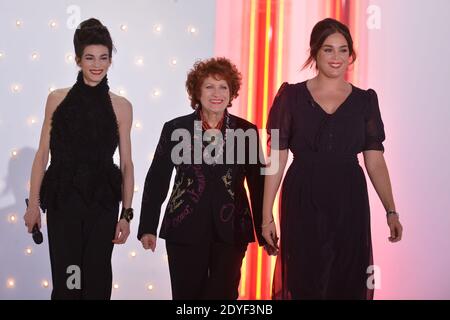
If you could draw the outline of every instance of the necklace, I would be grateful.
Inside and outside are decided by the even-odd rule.
[[[226,109],[224,115],[215,128],[213,128],[207,124],[206,125],[201,111],[199,109],[200,117],[202,124],[202,128],[205,135],[210,137],[210,144],[217,146],[218,144],[218,150],[217,154],[212,155],[211,153],[205,152],[205,148],[209,143],[202,141],[202,153],[204,160],[209,160],[206,162],[214,166],[219,163],[223,163],[223,159],[221,159],[224,153],[224,148],[226,144],[227,138],[227,132],[230,127],[230,118]],[[211,129],[215,129],[220,131],[220,133],[214,133],[208,130]],[[222,134],[222,140],[216,134]],[[197,127],[197,131],[201,128]]]
[[[204,117],[203,112],[200,111],[200,116],[202,123],[202,127],[205,131],[209,129],[216,129],[220,130],[222,128],[225,116],[225,111],[224,114],[222,116],[221,120],[219,121],[215,127],[210,126]]]

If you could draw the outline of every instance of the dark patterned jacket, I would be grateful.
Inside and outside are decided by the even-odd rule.
[[[164,124],[159,142],[151,165],[146,178],[143,194],[138,235],[139,240],[143,234],[156,234],[159,222],[161,206],[166,199],[174,166],[176,173],[174,184],[165,212],[159,236],[169,241],[179,243],[192,244],[201,242],[212,227],[221,240],[227,243],[246,243],[255,241],[254,228],[260,245],[265,244],[261,235],[262,207],[264,180],[261,170],[264,166],[263,161],[259,161],[260,146],[258,134],[252,144],[248,138],[240,145],[235,138],[234,151],[234,160],[232,164],[226,163],[226,154],[232,150],[223,148],[223,164],[206,164],[204,160],[199,164],[194,164],[194,121],[199,120],[198,113],[194,113],[174,119]],[[190,135],[190,148],[191,162],[178,164],[173,163],[171,155],[173,149],[181,140],[172,141],[172,134],[175,129],[182,129]],[[245,120],[227,113],[224,127],[222,132],[227,140],[231,139],[229,134],[225,134],[225,128],[246,130],[251,128],[257,134],[256,126]],[[251,147],[257,153],[256,162],[251,160],[250,153]],[[250,195],[251,203],[250,207],[244,183],[246,179]],[[236,162],[238,152],[242,152],[246,156],[240,160],[240,164]],[[201,124],[197,121],[197,129],[201,128]],[[228,140],[224,145],[230,145]]]

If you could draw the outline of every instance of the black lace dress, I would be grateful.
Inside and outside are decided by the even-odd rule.
[[[314,100],[307,87],[305,82],[295,84],[283,84],[278,93],[270,112],[267,129],[280,129],[279,149],[291,149],[294,159],[286,174],[282,187],[280,221],[280,254],[277,259],[273,285],[273,299],[373,299],[373,288],[368,272],[372,263],[372,252],[370,222],[370,210],[365,176],[362,169],[358,163],[357,154],[365,150],[384,150],[382,144],[385,136],[375,91],[371,90],[364,91],[353,86],[351,93],[334,114],[327,114]]]

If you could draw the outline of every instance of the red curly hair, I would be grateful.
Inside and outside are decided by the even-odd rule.
[[[238,97],[238,93],[241,85],[242,77],[235,64],[232,63],[229,59],[222,57],[215,58],[211,58],[206,60],[196,62],[188,74],[186,82],[186,88],[191,102],[191,106],[194,110],[201,105],[200,101],[201,93],[201,87],[205,79],[211,76],[217,79],[222,79],[227,82],[230,92],[230,105],[232,100]]]

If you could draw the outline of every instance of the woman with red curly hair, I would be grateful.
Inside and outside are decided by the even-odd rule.
[[[167,205],[159,236],[165,240],[169,263],[173,299],[237,299],[241,265],[249,242],[254,242],[254,225],[259,243],[263,241],[261,236],[262,202],[264,178],[261,174],[262,163],[259,159],[260,153],[258,132],[255,125],[231,114],[227,110],[238,95],[242,77],[234,64],[225,58],[212,58],[197,62],[188,74],[186,86],[194,113],[165,122],[152,164],[147,174],[143,195],[138,237],[145,249],[155,250],[157,230],[161,206],[167,195],[172,173],[175,166],[176,175],[172,192]],[[245,178],[249,188],[251,200],[251,211],[244,185]]]

